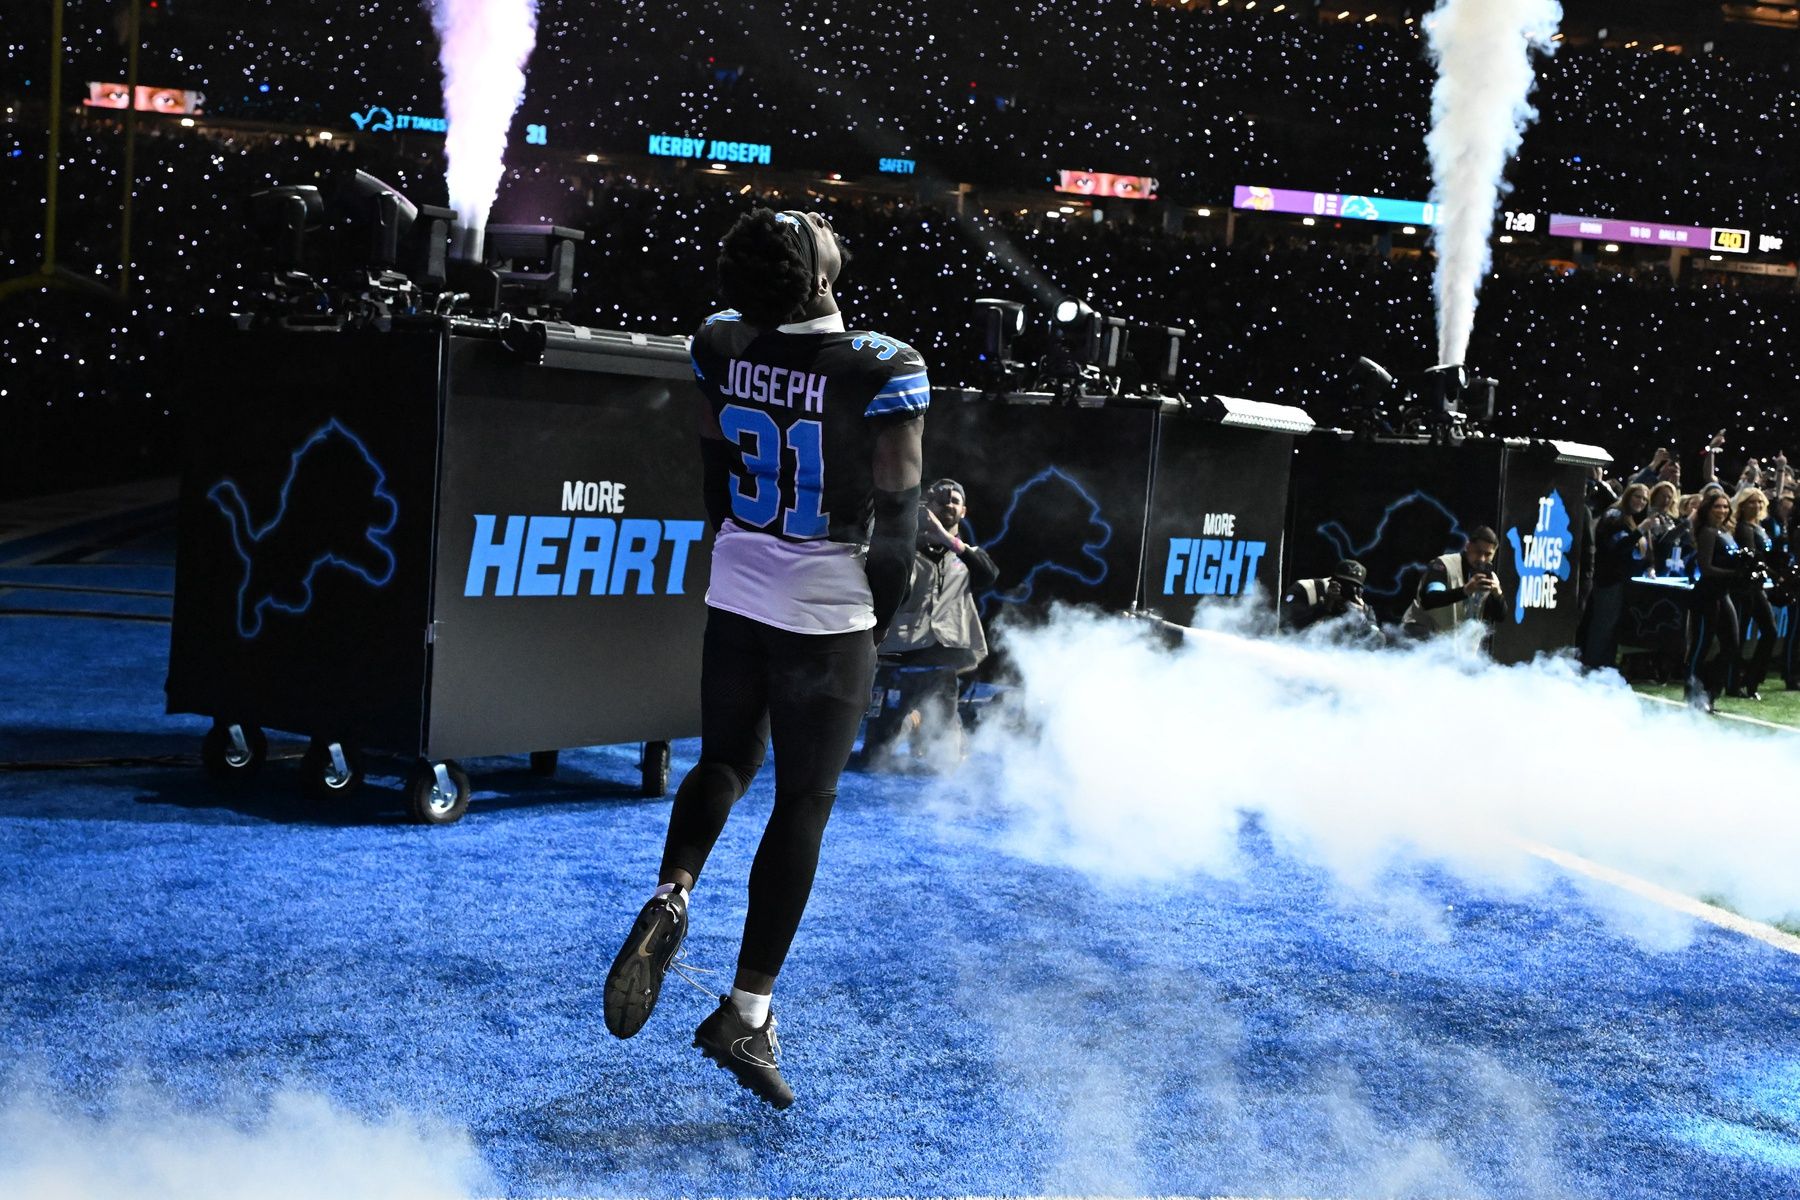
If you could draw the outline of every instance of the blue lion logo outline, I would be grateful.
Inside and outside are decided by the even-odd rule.
[[[1059,484],[1071,490],[1079,501],[1086,505],[1088,526],[1076,560],[1071,563],[1049,560],[1040,561],[1031,566],[1017,584],[1005,589],[996,587],[983,594],[981,600],[984,610],[991,604],[1021,605],[1031,602],[1039,575],[1047,572],[1069,576],[1090,587],[1105,582],[1110,567],[1099,552],[1109,545],[1113,537],[1113,527],[1102,515],[1102,507],[1080,482],[1063,470],[1053,466],[1044,469],[1015,488],[997,533],[984,544],[988,552],[998,559],[1003,558],[1006,539],[1027,497],[1040,489]]]
[[[245,568],[237,594],[237,624],[240,637],[255,638],[263,629],[265,608],[300,616],[310,609],[314,599],[313,578],[323,567],[338,567],[378,588],[392,581],[397,559],[384,538],[393,531],[399,516],[398,500],[387,487],[387,475],[360,438],[334,418],[308,436],[292,454],[275,515],[258,527],[236,482],[226,477],[211,487],[205,495],[229,523],[233,547]],[[322,535],[319,521],[286,522],[293,502],[308,514],[324,514],[327,523]],[[355,487],[355,476],[362,473],[368,489],[360,494]]]
[[[1388,525],[1395,516],[1412,504],[1418,503],[1434,509],[1448,521],[1449,528],[1446,539],[1455,543],[1444,547],[1446,551],[1460,547],[1467,537],[1458,517],[1448,506],[1427,492],[1416,489],[1387,505],[1376,524],[1373,535],[1366,543],[1358,545],[1343,525],[1334,519],[1316,527],[1316,532],[1333,545],[1340,559],[1355,559],[1359,561],[1384,542]],[[1370,593],[1392,597],[1402,593],[1408,574],[1427,569],[1428,561],[1407,561],[1393,568],[1391,587],[1379,586],[1374,568],[1365,587]]]

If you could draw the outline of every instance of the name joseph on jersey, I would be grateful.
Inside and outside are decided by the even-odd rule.
[[[722,397],[750,400],[767,405],[818,413],[825,412],[824,400],[827,377],[822,374],[788,369],[734,358],[729,360],[725,378],[717,389]]]

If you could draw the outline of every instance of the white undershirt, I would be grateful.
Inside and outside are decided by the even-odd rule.
[[[715,538],[706,604],[788,631],[806,634],[833,634],[873,629],[875,623],[871,594],[859,547],[824,539],[792,541],[751,530],[727,519]],[[842,313],[832,313],[807,321],[780,325],[776,332],[798,334],[845,331]]]

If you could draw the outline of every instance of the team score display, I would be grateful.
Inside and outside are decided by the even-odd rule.
[[[1713,228],[1711,232],[1711,250],[1739,253],[1747,253],[1750,245],[1750,233],[1746,230],[1723,228]]]
[[[726,439],[736,445],[743,459],[747,479],[734,474],[729,482],[733,517],[748,528],[765,529],[781,515],[783,536],[795,539],[815,539],[826,535],[829,523],[823,511],[823,442],[821,422],[809,419],[796,420],[783,430],[768,412],[727,404],[719,414],[719,425]],[[783,473],[784,451],[794,457],[794,469],[789,488]]]

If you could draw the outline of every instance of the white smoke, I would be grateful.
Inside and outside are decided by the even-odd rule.
[[[1525,847],[1548,845],[1691,896],[1720,895],[1750,918],[1779,921],[1800,912],[1800,873],[1793,869],[1793,847],[1800,845],[1800,811],[1776,785],[1800,770],[1800,738],[1744,731],[1682,710],[1650,708],[1612,675],[1585,677],[1563,659],[1510,668],[1475,662],[1451,645],[1369,652],[1292,639],[1256,640],[1223,628],[1196,631],[1171,651],[1146,636],[1142,622],[1064,612],[1043,629],[1007,631],[1004,644],[1022,675],[1022,719],[982,725],[968,769],[948,784],[950,803],[984,813],[1004,812],[1008,848],[1026,857],[1075,867],[1106,884],[1242,874],[1239,837],[1243,814],[1255,814],[1280,851],[1329,870],[1353,895],[1382,896],[1391,870],[1422,859],[1441,864],[1480,888],[1518,894],[1561,877]]]
[[[262,1111],[198,1115],[138,1089],[127,1089],[110,1101],[104,1118],[73,1112],[42,1099],[37,1088],[13,1080],[0,1115],[0,1196],[31,1200],[271,1200],[458,1200],[495,1191],[494,1179],[465,1132],[396,1114],[371,1122],[339,1110],[321,1096],[292,1091],[276,1094]]]
[[[524,67],[535,45],[538,0],[429,0],[433,24],[439,37],[447,129],[446,146],[448,197],[467,239],[465,254],[478,258],[482,235],[501,180],[508,131],[525,92]]]
[[[1439,73],[1432,95],[1432,127],[1426,140],[1434,178],[1432,200],[1438,211],[1434,237],[1437,258],[1434,285],[1438,314],[1440,365],[1464,363],[1481,283],[1491,263],[1490,236],[1501,196],[1509,189],[1503,178],[1504,167],[1518,150],[1525,128],[1537,116],[1528,98],[1534,82],[1532,50],[1551,53],[1562,13],[1557,0],[1444,0],[1423,20],[1429,51]]]

